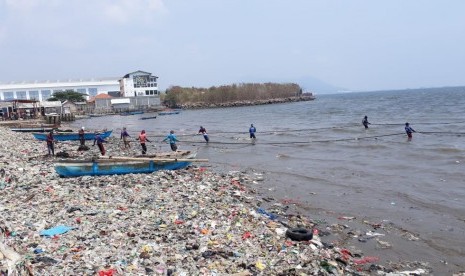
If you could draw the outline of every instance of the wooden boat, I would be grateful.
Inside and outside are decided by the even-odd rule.
[[[19,127],[21,128],[11,128],[10,130],[17,132],[49,132],[55,129],[56,128],[50,127],[28,127],[30,128],[23,127],[25,128]]]
[[[53,134],[54,139],[58,141],[62,141],[79,140],[79,134],[76,132],[59,132]],[[46,139],[47,134],[45,133],[32,133],[35,138],[42,141],[45,141]],[[94,140],[95,136],[95,133],[91,132],[87,132],[89,133],[85,133],[85,140]],[[112,130],[108,131],[105,131],[99,134],[104,139],[108,137],[112,134]]]
[[[153,116],[149,117],[144,117],[140,118],[140,120],[144,120],[155,119],[158,117],[156,116]]]
[[[120,113],[121,116],[127,116],[131,115],[144,114],[144,111],[130,111],[126,112]]]
[[[94,176],[103,175],[116,175],[127,174],[150,173],[162,170],[176,170],[185,168],[193,162],[206,162],[209,160],[201,159],[192,159],[188,158],[180,159],[159,159],[128,157],[111,157],[107,159],[83,160],[63,160],[55,162],[55,171],[62,177]]]
[[[163,111],[158,113],[158,115],[171,115],[178,114],[181,112],[178,110],[174,110],[170,111]]]

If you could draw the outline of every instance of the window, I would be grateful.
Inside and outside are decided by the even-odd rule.
[[[27,99],[26,91],[16,91],[16,98],[19,99]]]
[[[98,92],[97,88],[88,88],[89,95],[93,97],[94,97],[96,96]]]
[[[75,90],[77,91],[76,92],[83,94],[86,94],[86,89],[84,88],[79,88]]]
[[[13,92],[4,92],[4,100],[12,100],[14,99],[14,95]]]
[[[39,100],[39,91],[29,91],[29,99],[33,100],[31,99]]]
[[[43,101],[49,99],[51,96],[51,90],[41,90],[42,100]]]

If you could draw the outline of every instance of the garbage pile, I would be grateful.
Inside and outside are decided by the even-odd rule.
[[[0,137],[4,143],[0,144],[0,270],[8,275],[228,275],[345,275],[349,274],[366,275],[404,275],[375,264],[376,259],[320,240],[319,231],[314,222],[304,216],[289,216],[283,211],[261,208],[253,189],[254,176],[242,172],[216,173],[201,167],[191,167],[185,170],[160,172],[149,174],[68,178],[59,178],[53,168],[52,158],[42,158],[45,143],[28,140],[29,134],[16,134],[2,128]],[[426,274],[428,270],[420,269],[411,273]],[[78,145],[69,145],[70,150]],[[93,154],[85,151],[84,156]],[[19,146],[16,141],[23,141]]]

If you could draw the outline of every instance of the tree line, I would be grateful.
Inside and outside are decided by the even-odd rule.
[[[302,95],[302,89],[298,84],[292,83],[281,84],[275,83],[244,83],[238,84],[217,86],[213,86],[209,88],[202,88],[173,86],[167,89],[163,99],[162,100],[164,105],[171,107],[179,107],[186,105],[201,103],[205,104],[216,105],[235,102],[257,101],[288,98],[293,97],[297,97]]]

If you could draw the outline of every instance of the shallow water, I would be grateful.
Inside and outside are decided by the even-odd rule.
[[[423,258],[436,266],[440,266],[440,260],[447,260],[451,266],[465,267],[465,116],[465,88],[393,91],[317,96],[316,101],[261,106],[195,110],[186,110],[177,115],[159,116],[154,120],[137,120],[147,114],[131,116],[111,116],[82,120],[72,123],[73,127],[85,126],[89,129],[113,128],[116,136],[125,125],[134,137],[143,128],[155,142],[149,150],[169,150],[169,146],[159,142],[172,128],[179,136],[181,149],[199,148],[199,158],[209,158],[211,166],[231,170],[254,169],[265,174],[265,180],[259,187],[284,197],[307,201],[313,208],[352,216],[391,221],[400,228],[420,235],[420,242],[414,245],[399,245],[393,255],[414,260]],[[194,135],[202,124],[209,132],[211,143],[205,146],[202,136]],[[248,127],[252,122],[257,128],[257,141],[253,146],[248,139]],[[412,141],[408,142],[403,127],[407,120],[416,131]],[[368,130],[363,129],[361,121],[366,114],[372,124]]]

